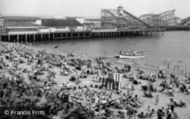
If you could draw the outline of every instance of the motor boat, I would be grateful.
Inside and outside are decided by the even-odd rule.
[[[120,51],[119,55],[116,57],[123,59],[133,59],[144,58],[148,56],[147,53],[146,53],[143,51],[136,51],[124,52]]]

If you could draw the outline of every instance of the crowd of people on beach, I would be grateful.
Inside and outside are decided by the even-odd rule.
[[[46,119],[118,119],[124,119],[128,118],[133,119],[155,119],[153,118],[162,119],[164,118],[169,119],[179,119],[175,110],[176,107],[186,107],[185,101],[181,100],[178,101],[174,99],[175,95],[175,88],[178,88],[182,93],[189,94],[190,92],[190,88],[184,83],[174,74],[169,75],[170,80],[167,80],[166,74],[161,70],[158,75],[148,74],[139,69],[137,75],[127,75],[131,73],[131,67],[126,64],[123,68],[113,67],[111,63],[105,62],[99,57],[94,60],[75,58],[74,54],[69,54],[66,56],[49,52],[45,50],[35,50],[26,46],[21,44],[9,45],[5,43],[1,43],[0,46],[0,94],[0,107],[25,107],[36,108],[34,107],[42,108],[46,107],[46,113],[43,115],[32,115],[31,119],[43,118]],[[113,71],[121,73],[132,82],[131,87],[126,86],[124,90],[118,91],[113,90],[108,92],[105,87],[100,83],[95,85],[93,82],[89,85],[80,85],[82,78],[87,78],[88,75],[98,78],[106,75],[109,71]],[[142,85],[142,89],[145,97],[153,97],[152,93],[157,92],[163,93],[165,90],[170,97],[171,97],[170,102],[167,107],[163,107],[157,110],[151,109],[149,105],[146,112],[139,112],[138,109],[142,107],[144,103],[139,96],[133,92],[135,90],[134,85],[141,85],[141,80],[147,81],[147,85]],[[73,79],[64,83],[59,85],[56,81],[56,75],[61,75],[64,77],[73,78]],[[158,90],[157,79],[162,77],[163,81],[160,85],[161,90]],[[8,118],[13,115],[5,115],[0,112],[0,118]],[[159,94],[155,98],[155,105],[159,105]],[[70,86],[68,82],[75,82],[75,85]],[[187,75],[188,79],[190,79]]]

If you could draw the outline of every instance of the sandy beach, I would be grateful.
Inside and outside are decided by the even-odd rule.
[[[127,83],[129,89],[121,89],[118,95],[118,91],[105,90],[107,89],[103,87],[102,89],[95,88],[95,85],[101,85],[102,83],[98,81],[98,78],[102,76],[102,71],[105,68],[94,68],[99,66],[96,59],[89,59],[86,57],[82,58],[82,56],[76,56],[71,54],[63,53],[57,53],[49,49],[45,49],[41,47],[35,47],[27,45],[22,44],[6,43],[1,43],[0,54],[1,61],[0,63],[2,67],[0,70],[1,81],[3,76],[8,77],[11,79],[15,77],[21,76],[24,80],[26,82],[29,84],[35,79],[30,79],[29,76],[33,77],[36,72],[40,73],[36,75],[35,86],[37,83],[47,87],[56,89],[60,89],[65,85],[71,85],[75,87],[82,87],[86,86],[93,90],[101,91],[103,90],[109,94],[113,92],[112,99],[122,98],[124,94],[127,94],[132,86],[133,85],[134,89],[129,92],[133,92],[133,96],[138,95],[138,99],[141,103],[137,111],[137,115],[141,113],[150,113],[150,110],[154,109],[155,111],[152,117],[145,117],[148,119],[157,119],[157,110],[164,108],[163,110],[166,114],[168,106],[170,103],[170,97],[177,101],[183,100],[186,105],[185,107],[179,107],[175,106],[175,111],[172,113],[177,113],[179,119],[190,119],[190,95],[189,97],[190,92],[181,92],[180,88],[182,84],[177,87],[173,82],[172,87],[173,92],[174,90],[174,96],[171,96],[169,92],[170,89],[166,89],[162,92],[159,91],[163,88],[160,86],[161,82],[165,81],[169,83],[171,80],[170,74],[176,73],[175,72],[165,70],[164,74],[167,78],[163,79],[157,77],[160,69],[158,68],[153,68],[149,66],[143,65],[139,65],[127,64],[131,66],[131,71],[122,73],[121,87],[124,87]],[[144,95],[144,91],[142,90],[142,86],[151,84],[158,91],[154,92],[151,92],[153,96],[152,98],[146,97]],[[122,62],[117,63],[119,64],[114,64],[113,63],[111,67],[105,66],[120,74],[121,69],[124,69],[125,64]],[[155,81],[151,82],[146,79],[140,79],[138,75],[147,75],[151,76],[156,75]],[[175,76],[181,83],[185,82],[186,78],[183,74],[177,72]],[[117,108],[110,107],[109,109],[116,115],[118,111],[125,109],[126,108],[115,109]],[[156,103],[156,96],[159,95],[159,100],[157,105]],[[70,80],[73,75],[77,79],[74,81]],[[144,72],[143,74],[139,74],[138,68]],[[184,83],[188,90],[190,85],[186,83]],[[85,64],[78,67],[78,63]],[[87,74],[87,70],[93,73],[91,74]],[[44,82],[51,84],[48,85],[44,85]],[[127,119],[131,116],[126,116],[125,119]],[[133,83],[137,80],[138,84]],[[118,67],[118,70],[115,70],[115,67]],[[47,82],[46,80],[48,76],[49,80]],[[55,116],[54,119],[60,119]],[[85,78],[81,78],[84,74]],[[129,75],[132,72],[133,76]],[[36,80],[41,80],[40,83]],[[151,108],[148,111],[148,106]],[[167,116],[162,117],[165,119]],[[131,79],[132,76],[135,79]],[[90,105],[85,103],[84,105]],[[145,119],[145,118],[139,118],[140,119]],[[82,101],[87,100],[87,98]],[[52,60],[47,60],[50,59],[52,58]],[[100,60],[104,62],[104,60]],[[3,106],[1,103],[1,107]],[[81,60],[84,59],[84,61]],[[79,91],[81,90],[77,89]]]

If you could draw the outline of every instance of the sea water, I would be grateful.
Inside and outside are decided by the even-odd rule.
[[[51,40],[53,41],[38,42],[34,43],[34,46],[38,47],[39,46],[45,48],[52,49],[52,51],[60,53],[73,53],[78,55],[82,57],[87,56],[91,58],[102,56],[100,57],[107,57],[109,61],[114,62],[120,62],[124,63],[126,62],[142,64],[147,66],[154,67],[158,67],[169,68],[173,70],[175,66],[178,66],[177,70],[181,69],[181,71],[190,69],[190,32],[188,31],[167,31],[161,36],[151,36],[131,37],[109,38],[87,39],[72,39],[64,40],[66,39],[61,39],[58,41]],[[135,60],[121,59],[112,58],[113,56],[118,55],[119,51],[130,51],[132,50],[140,50],[144,51],[148,54],[147,58]],[[55,48],[58,44],[59,47],[55,49]]]

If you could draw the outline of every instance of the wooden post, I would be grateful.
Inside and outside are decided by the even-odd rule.
[[[48,39],[50,40],[50,32],[48,35]]]
[[[73,34],[71,32],[71,38],[73,38]]]
[[[8,42],[10,42],[10,35],[8,35]]]
[[[17,35],[16,43],[17,42],[18,44],[19,39],[19,35]]]
[[[28,41],[27,34],[25,35],[26,37],[25,38],[25,42],[27,42]]]
[[[85,33],[82,34],[83,38],[85,37]]]
[[[78,38],[80,38],[80,34],[78,32]]]
[[[42,33],[40,39],[42,42],[43,36],[43,34]]]
[[[53,32],[52,37],[53,41],[54,40],[55,34]]]
[[[33,42],[35,42],[35,38],[36,38],[34,33],[33,38]]]
[[[48,38],[48,34],[44,34],[44,39],[46,42]]]

